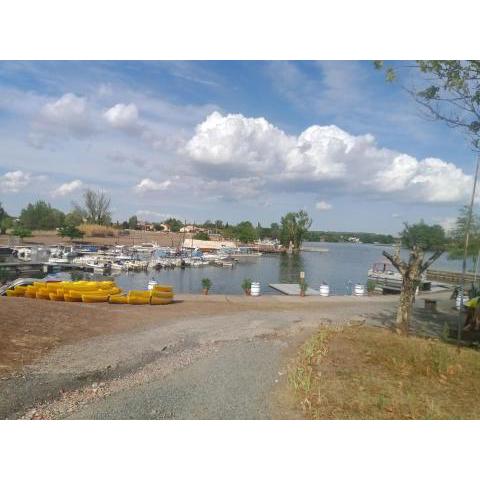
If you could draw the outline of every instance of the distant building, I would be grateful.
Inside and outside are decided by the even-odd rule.
[[[348,242],[353,243],[360,243],[360,239],[357,237],[349,237],[347,240]]]
[[[191,233],[206,232],[206,229],[192,225],[187,225],[179,229],[179,231],[182,233]]]
[[[169,225],[163,223],[159,225],[164,229],[162,231],[166,232],[170,232],[171,230]]]
[[[215,252],[221,249],[226,248],[236,248],[236,243],[231,241],[221,241],[203,240],[189,239],[185,239],[183,243],[183,248],[188,249],[197,249],[203,252]]]

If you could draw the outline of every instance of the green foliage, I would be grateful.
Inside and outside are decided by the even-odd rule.
[[[4,216],[0,221],[0,234],[6,234],[7,230],[11,228],[13,226],[13,222],[12,218],[8,216]]]
[[[18,224],[13,228],[12,233],[15,236],[19,236],[22,240],[27,237],[31,237],[32,233],[30,229],[26,228],[24,225]]]
[[[242,283],[241,286],[242,289],[245,290],[250,290],[251,288],[252,280],[249,278],[245,278]]]
[[[79,207],[78,206],[74,206],[73,210],[66,215],[65,218],[64,222],[67,224],[77,226],[81,225],[83,222],[84,218],[87,218],[87,215],[85,211]]]
[[[136,229],[138,225],[138,221],[137,216],[133,216],[129,218],[128,223],[128,228],[132,229]]]
[[[312,219],[308,215],[306,211],[300,210],[301,211],[287,213],[281,220],[280,242],[283,246],[288,247],[291,241],[294,249],[299,249],[303,241],[306,237],[308,231],[312,223]]]
[[[170,218],[168,219],[163,223],[169,226],[171,231],[174,232],[179,232],[182,227],[184,226],[182,222],[179,220],[175,218]]]
[[[376,282],[373,280],[368,278],[366,286],[367,288],[367,292],[371,293],[375,291],[376,286]]]
[[[405,223],[405,227],[401,234],[401,238],[402,244],[408,249],[419,248],[424,251],[440,251],[444,250],[447,242],[443,228],[439,225],[427,225],[423,221],[412,225]]]
[[[22,209],[20,216],[20,222],[25,228],[33,230],[52,230],[62,225],[65,220],[65,214],[59,210],[51,207],[51,205],[45,201],[39,200],[33,204],[29,203],[26,208]]]
[[[480,61],[476,60],[417,60],[414,65],[419,71],[427,83],[420,89],[407,89],[424,110],[432,119],[441,121],[452,127],[462,129],[471,139],[472,143],[476,149],[480,149]],[[389,67],[385,69],[387,81],[397,76],[397,72],[393,67]],[[385,68],[385,63],[377,60],[373,66],[379,70]]]
[[[236,225],[234,230],[236,238],[242,243],[251,243],[255,241],[257,237],[257,233],[255,229],[250,221],[243,221]]]
[[[463,259],[465,236],[468,219],[469,206],[463,206],[460,210],[454,230],[450,233],[450,240],[448,248],[448,255],[450,259]],[[467,256],[471,258],[473,262],[477,257],[480,250],[480,216],[473,214],[470,226],[469,245],[467,251]]]
[[[209,235],[205,232],[197,232],[193,237],[194,239],[199,240],[209,240]]]
[[[160,231],[164,230],[164,227],[159,223],[155,223],[153,224],[155,231]]]
[[[306,234],[305,241],[322,241],[335,243],[348,241],[348,238],[355,237],[359,239],[361,243],[365,243],[370,244],[374,243],[390,245],[395,243],[395,239],[392,235],[361,232],[344,232],[322,231],[310,231]]]
[[[211,280],[208,278],[204,278],[201,280],[202,288],[205,289],[209,290],[211,288],[212,284]]]
[[[68,224],[64,224],[66,225],[61,226],[58,231],[58,235],[62,237],[68,237],[72,240],[75,238],[83,238],[84,234],[83,232],[78,229],[75,225]]]

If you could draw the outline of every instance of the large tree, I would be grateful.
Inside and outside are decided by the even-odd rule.
[[[405,223],[405,227],[401,234],[401,239],[402,245],[410,250],[408,260],[402,259],[399,251],[392,253],[383,250],[383,255],[389,260],[402,276],[402,286],[396,319],[397,332],[409,335],[409,330],[413,304],[415,297],[415,292],[420,283],[422,274],[426,271],[435,260],[437,260],[444,251],[446,242],[445,233],[442,227],[438,225],[428,225],[423,222],[412,225]],[[429,258],[425,259],[428,251]]]
[[[288,247],[292,245],[294,250],[299,250],[304,239],[312,223],[312,220],[305,210],[301,210],[297,212],[290,212],[281,218],[281,222],[280,241],[283,246]]]
[[[455,226],[449,235],[448,257],[452,259],[459,259],[463,258],[465,245],[464,244],[465,236],[468,224],[469,214],[469,206],[465,206],[460,209],[459,215],[456,220]],[[473,214],[470,223],[469,242],[467,250],[467,255],[471,260],[472,265],[476,268],[478,262],[478,258],[480,250],[480,216],[477,214]]]
[[[76,204],[75,207],[82,211],[85,210],[87,216],[87,220],[92,223],[102,225],[106,225],[111,223],[111,213],[110,208],[111,198],[103,191],[95,191],[88,189],[83,192],[84,206],[84,210]]]
[[[257,237],[257,232],[255,228],[250,221],[242,221],[236,225],[234,230],[236,238],[242,243],[251,243],[255,241]]]
[[[59,210],[54,208],[48,203],[42,200],[39,200],[33,204],[29,203],[26,208],[22,209],[20,216],[20,221],[23,226],[31,230],[52,230],[62,225],[65,218],[65,214]]]

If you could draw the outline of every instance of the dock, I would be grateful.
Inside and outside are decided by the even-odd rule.
[[[281,284],[269,284],[269,288],[270,287],[286,295],[295,295],[300,296],[300,287],[298,283],[290,284],[283,283]],[[319,291],[313,289],[308,287],[306,291],[306,295],[309,296],[320,295]]]
[[[461,272],[444,270],[428,269],[426,273],[427,275],[427,279],[451,284],[456,285],[460,284],[461,280]],[[475,282],[480,280],[480,276],[476,276],[470,272],[465,272],[465,281],[467,284]]]
[[[321,247],[302,246],[300,249],[300,251],[305,252],[310,252],[325,253],[329,252],[329,249]]]

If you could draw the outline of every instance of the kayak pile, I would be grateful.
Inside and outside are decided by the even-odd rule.
[[[161,305],[172,303],[174,297],[173,288],[169,285],[156,285],[150,290],[131,290],[127,293],[122,293],[122,290],[112,281],[51,281],[49,282],[35,282],[31,285],[25,286],[17,286],[12,289],[7,290],[6,295],[12,297],[25,297],[38,299],[55,301],[76,302],[92,303],[107,302],[115,304],[129,304],[140,305],[144,304]]]

